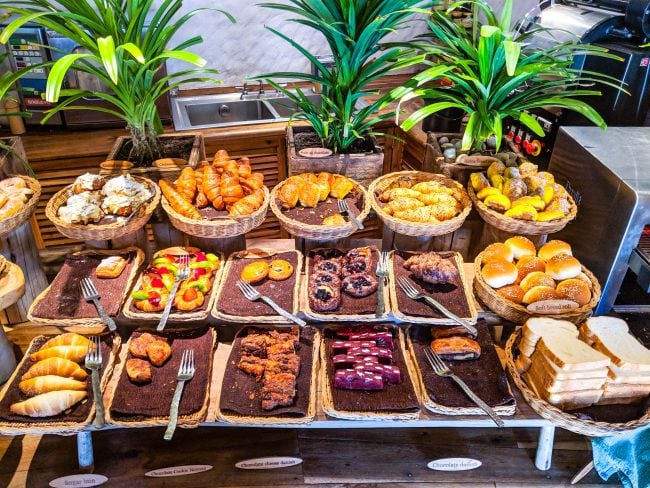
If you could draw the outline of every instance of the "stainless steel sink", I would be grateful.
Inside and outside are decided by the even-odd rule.
[[[258,120],[275,119],[276,117],[261,100],[233,100],[235,101],[199,103],[191,104],[185,106],[186,114],[190,124],[194,128],[218,125],[227,125],[239,123],[252,120]]]

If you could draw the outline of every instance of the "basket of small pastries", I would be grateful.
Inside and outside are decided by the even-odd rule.
[[[521,236],[514,236],[501,243],[494,243],[487,246],[475,259],[474,290],[482,302],[491,310],[500,316],[515,323],[524,323],[530,316],[543,315],[578,323],[589,316],[600,298],[601,289],[596,277],[573,256],[571,246],[566,242],[559,240],[548,241],[538,249],[528,238]]]
[[[127,174],[109,178],[95,174],[87,173],[80,176],[70,185],[59,191],[48,201],[45,212],[49,220],[53,222],[58,231],[69,238],[84,240],[108,240],[120,237],[140,229],[146,224],[160,201],[160,190],[154,182],[146,178]]]
[[[553,174],[545,171],[538,171],[538,166],[526,161],[518,166],[506,166],[502,161],[496,161],[490,165],[486,172],[471,173],[468,185],[468,193],[478,212],[484,221],[499,229],[513,234],[532,235],[552,234],[559,231],[577,216],[577,206],[573,198],[562,185],[556,182]]]
[[[624,320],[610,316],[593,316],[577,326],[571,322],[543,317],[531,317],[508,340],[505,353],[508,372],[526,400],[537,413],[562,428],[587,436],[609,436],[620,432],[634,429],[650,423],[650,349],[637,338]]]
[[[96,345],[86,336],[69,332],[55,336],[37,336],[31,342],[25,355],[0,393],[0,433],[7,435],[18,435],[52,433],[67,435],[83,430],[93,419],[95,410],[90,370],[84,367],[84,361],[88,350]],[[121,343],[119,335],[110,333],[99,336],[102,364],[100,371],[100,386],[103,391],[112,373],[117,353]]]
[[[5,235],[22,225],[34,212],[38,203],[41,192],[41,187],[38,181],[30,177],[21,175],[19,176],[13,176],[0,181],[0,237]]]
[[[159,182],[163,195],[162,206],[174,227],[187,234],[198,237],[213,238],[226,238],[243,234],[259,226],[265,219],[269,201],[269,192],[264,183],[264,175],[259,172],[253,172],[248,158],[232,159],[225,150],[219,150],[215,155],[212,163],[203,160],[196,169],[185,167],[174,182],[162,178]]]
[[[289,177],[274,187],[271,193],[270,208],[279,221],[282,227],[294,236],[316,240],[324,240],[344,238],[354,233],[357,229],[348,212],[353,213],[360,223],[368,216],[371,207],[365,189],[357,182],[345,176],[326,172],[319,173],[305,173]],[[341,211],[339,201],[347,205],[348,211]]]
[[[173,302],[169,318],[170,322],[187,322],[207,319],[214,302],[221,275],[222,257],[213,253],[205,252],[198,248],[187,246],[176,246],[157,251],[149,264],[142,272],[136,282],[123,308],[124,315],[130,319],[155,321],[160,320],[181,267],[185,266],[189,267],[189,276],[178,285],[176,294],[172,297]]]
[[[450,233],[461,227],[471,209],[471,202],[467,194],[460,184],[443,175],[417,171],[402,171],[382,176],[371,183],[368,190],[373,208],[387,227],[399,234],[414,236],[437,236]]]

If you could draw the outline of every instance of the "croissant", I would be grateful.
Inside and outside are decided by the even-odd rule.
[[[301,178],[307,181],[314,183],[317,181],[317,176],[313,173],[303,173],[298,175]]]
[[[75,390],[82,391],[86,390],[86,384],[85,382],[53,375],[48,375],[44,376],[40,376],[19,382],[19,388],[25,395],[32,396],[52,391],[67,390]]]
[[[396,211],[393,216],[396,218],[406,220],[411,222],[428,223],[435,223],[440,222],[436,216],[436,210],[434,206],[425,206],[419,208],[400,211]]]
[[[239,181],[238,164],[234,161],[230,161],[225,165],[221,183],[221,195],[226,205],[232,205],[240,199],[244,197],[244,191]]]
[[[286,180],[284,184],[278,189],[278,198],[283,206],[281,207],[288,209],[295,208],[298,202],[300,192],[302,187],[305,183],[305,180],[297,176],[292,176]]]
[[[86,354],[88,350],[88,346],[71,345],[73,346],[63,345],[55,346],[46,349],[42,349],[29,355],[30,360],[34,362],[53,357],[68,359],[75,362],[79,362],[85,359]]]
[[[45,417],[57,415],[63,412],[88,396],[86,391],[80,391],[62,390],[60,391],[53,391],[35,396],[25,401],[13,404],[10,407],[11,412],[20,415],[24,415],[32,417]]]
[[[178,192],[188,203],[193,204],[196,193],[197,185],[194,168],[189,167],[185,167],[182,171],[176,182],[176,188]]]
[[[207,197],[203,191],[202,185],[205,168],[205,166],[202,166],[195,170],[196,188],[195,206],[200,209],[208,206],[210,202]]]
[[[249,180],[253,180],[257,182],[260,186],[261,187],[264,183],[264,174],[260,172],[253,172],[250,177]]]
[[[316,184],[318,185],[321,191],[319,196],[319,200],[322,201],[326,200],[329,195],[331,187],[331,184],[333,180],[333,174],[325,172],[320,172],[317,176]]]
[[[386,202],[402,197],[417,198],[421,196],[421,193],[412,189],[408,188],[394,188],[385,191],[381,194],[380,199],[381,201]]]
[[[263,180],[261,182],[259,178],[252,178],[240,179],[240,183],[244,189],[245,192],[252,193],[256,190],[262,189],[264,187]]]
[[[331,184],[330,194],[333,198],[342,199],[354,188],[354,182],[348,178],[344,176],[338,175],[334,175],[333,180]]]
[[[244,157],[237,160],[238,166],[238,174],[240,178],[250,178],[252,171],[249,158]]]
[[[216,168],[212,167],[206,167],[203,173],[203,178],[202,189],[207,199],[211,202],[213,207],[218,210],[223,210],[225,206],[221,193],[221,177],[218,173]]]
[[[62,345],[74,345],[83,346],[87,348],[91,341],[85,337],[79,334],[73,333],[63,333],[65,334],[58,335],[47,341],[40,347],[40,350],[47,349],[47,348]]]
[[[67,378],[72,378],[76,380],[84,380],[88,376],[86,371],[83,369],[76,363],[68,359],[56,357],[52,357],[40,361],[31,366],[22,376],[20,380],[24,381],[39,376],[54,375]]]
[[[216,152],[213,161],[213,166],[217,169],[219,174],[221,174],[226,164],[230,162],[231,158],[226,150],[221,149]]]
[[[160,179],[159,185],[163,194],[173,209],[180,214],[190,219],[197,220],[201,220],[201,215],[195,207],[184,199],[176,190],[171,183],[166,180]]]
[[[300,204],[304,207],[312,208],[316,207],[319,201],[320,197],[320,187],[314,182],[309,181],[305,181],[299,193],[299,200]]]
[[[400,197],[396,199],[389,202],[383,209],[388,215],[393,215],[397,212],[408,210],[411,210],[423,207],[426,205],[419,200],[414,198],[408,197]]]
[[[239,216],[250,215],[259,209],[264,202],[265,195],[263,191],[259,189],[241,199],[232,205],[229,210],[229,214],[232,216]]]

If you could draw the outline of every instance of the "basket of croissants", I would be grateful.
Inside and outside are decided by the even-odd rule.
[[[110,240],[137,231],[147,223],[160,200],[160,189],[154,182],[146,178],[126,174],[110,178],[90,173],[86,173],[76,178],[74,182],[56,193],[48,202],[45,211],[46,215],[60,233],[72,239],[89,240]]]
[[[32,178],[20,175],[22,176],[13,176],[0,181],[0,237],[9,233],[24,223],[33,213],[36,208],[41,192],[41,187],[38,181]]]
[[[358,229],[350,218],[348,211],[342,212],[339,203],[345,202],[350,212],[361,222],[367,217],[371,209],[369,199],[364,188],[357,182],[345,176],[327,172],[307,173],[291,176],[274,187],[271,193],[270,207],[284,229],[296,237],[317,240],[324,240],[344,238],[354,233]]]
[[[201,162],[195,169],[188,167],[183,169],[176,181],[160,180],[159,184],[163,193],[162,206],[173,226],[184,233],[198,237],[215,238],[224,238],[237,236],[245,233],[260,225],[265,219],[269,201],[269,192],[264,183],[264,174],[252,171],[249,158],[232,159],[225,150],[218,150],[211,165],[208,161]]]
[[[372,182],[369,188],[372,206],[387,227],[399,234],[414,236],[438,236],[452,232],[462,226],[471,209],[471,202],[468,195],[459,183],[443,175],[417,171],[402,171],[385,175]]]

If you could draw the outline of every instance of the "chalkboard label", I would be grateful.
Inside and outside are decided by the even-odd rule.
[[[298,151],[298,154],[303,157],[310,158],[321,158],[328,157],[332,155],[332,151],[330,149],[318,147],[314,147],[310,148],[305,148]]]
[[[190,475],[207,471],[213,469],[213,465],[185,465],[183,466],[175,466],[153,470],[145,473],[145,476],[150,477],[170,477]]]
[[[579,308],[579,305],[576,301],[556,299],[554,300],[543,300],[529,304],[527,308],[529,311],[540,314],[558,314]]]
[[[49,486],[53,488],[78,488],[99,486],[107,482],[108,478],[105,476],[97,474],[78,474],[61,477],[50,481]]]
[[[470,458],[444,458],[430,461],[426,466],[430,469],[440,471],[463,471],[475,469],[481,466],[482,462],[478,460]]]
[[[235,465],[238,469],[255,470],[260,470],[284,468],[298,465],[302,463],[302,459],[295,457],[264,457],[260,458],[256,458],[239,461]]]

